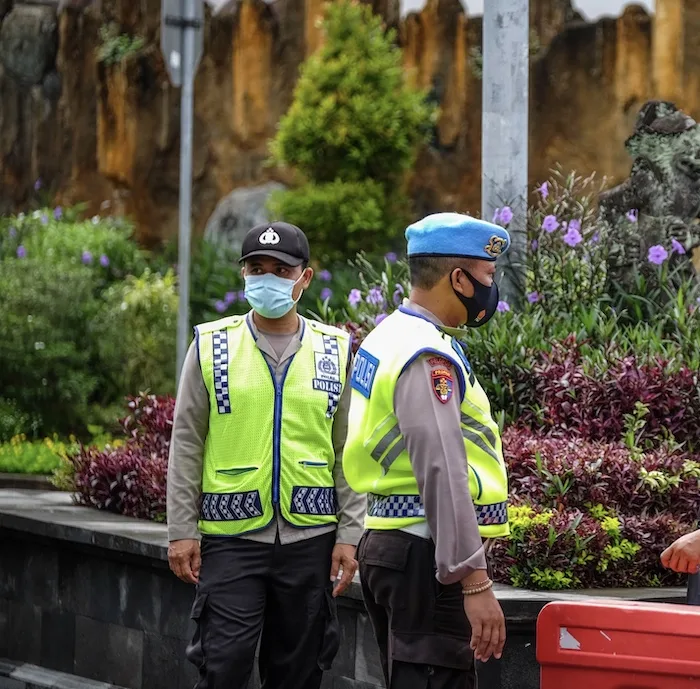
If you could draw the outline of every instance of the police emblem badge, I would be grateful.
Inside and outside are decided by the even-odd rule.
[[[494,258],[502,254],[507,245],[507,240],[497,235],[492,235],[489,240],[488,244],[484,247],[484,251],[490,256]]]
[[[436,396],[441,403],[445,404],[451,399],[453,392],[453,379],[451,373],[445,369],[433,369],[431,375],[433,390]]]

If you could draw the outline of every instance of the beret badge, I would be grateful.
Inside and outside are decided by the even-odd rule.
[[[488,244],[484,248],[485,252],[490,256],[494,258],[500,256],[503,252],[507,245],[507,240],[504,238],[497,235],[494,235],[490,237]]]

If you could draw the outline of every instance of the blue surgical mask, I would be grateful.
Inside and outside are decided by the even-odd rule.
[[[288,313],[298,301],[293,298],[292,293],[296,284],[303,278],[303,274],[298,280],[285,279],[271,273],[245,277],[245,298],[251,306],[260,316],[270,319],[279,319]]]

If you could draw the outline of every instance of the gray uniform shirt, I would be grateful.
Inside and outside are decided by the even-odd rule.
[[[198,526],[199,513],[198,509],[202,482],[204,447],[208,430],[210,405],[208,394],[199,364],[195,342],[189,348],[184,362],[176,401],[167,480],[167,500],[168,536],[170,541],[201,538]],[[336,542],[356,546],[361,536],[366,506],[366,497],[354,493],[347,484],[342,467],[342,453],[347,433],[347,422],[351,386],[347,384],[341,396],[333,421],[333,442],[336,459],[333,472],[338,504],[338,519]],[[257,338],[256,344],[271,367],[279,381],[291,359],[301,346],[301,319],[299,330],[292,334],[267,334],[258,330],[251,316],[249,321]],[[281,544],[293,543],[334,531],[336,525],[307,529],[296,528],[288,524],[278,512],[274,521],[264,529],[239,537],[265,543],[274,543],[278,534]],[[246,423],[246,418],[241,418],[240,423]]]
[[[470,492],[466,451],[460,423],[461,415],[456,373],[452,364],[447,360],[427,353],[417,358],[400,376],[395,389],[394,408],[400,430],[404,438],[425,510],[427,523],[404,529],[425,538],[433,538],[436,548],[437,579],[444,584],[456,583],[474,571],[487,569],[486,557]],[[432,371],[437,368],[449,370],[453,374],[454,392],[447,403],[441,402],[435,393],[432,380]],[[431,312],[405,299],[404,306],[438,325],[444,325]]]

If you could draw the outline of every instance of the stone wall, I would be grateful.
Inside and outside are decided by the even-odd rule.
[[[0,687],[4,687],[2,658],[8,658],[10,670],[23,662],[130,689],[187,689],[195,684],[194,668],[184,659],[184,650],[193,633],[189,616],[194,590],[171,574],[167,565],[167,539],[166,526],[72,505],[67,493],[0,488]],[[480,684],[491,689],[539,689],[539,668],[535,655],[535,625],[541,608],[551,600],[586,600],[593,593],[598,597],[683,603],[687,594],[681,589],[606,590],[591,592],[534,592],[497,585],[496,592],[505,614],[508,633],[506,652],[500,661],[492,660],[479,667]],[[376,645],[356,580],[338,602],[342,644],[331,671],[324,677],[322,689],[380,689],[381,673]],[[260,689],[257,677],[252,677],[250,689]]]
[[[56,18],[55,6],[5,0],[0,5],[0,142],[0,213],[19,208],[32,197],[34,181],[40,176],[60,204],[87,200],[95,213],[106,200],[113,211],[135,217],[142,241],[149,246],[177,232],[179,92],[169,84],[159,47],[160,0],[103,0],[99,3],[67,2]],[[629,6],[621,17],[587,24],[572,8],[570,0],[532,0],[531,21],[541,46],[531,65],[530,174],[533,185],[557,163],[585,174],[594,170],[617,180],[627,175],[629,164],[623,145],[640,105],[651,97],[667,98],[692,115],[700,115],[700,0],[657,0],[655,19],[638,6]],[[196,79],[193,213],[196,230],[201,233],[218,200],[232,189],[274,179],[288,183],[281,172],[264,167],[268,142],[291,100],[299,65],[322,41],[317,22],[322,0],[240,0],[215,16],[206,15],[205,52]],[[398,32],[408,76],[442,106],[433,144],[421,153],[411,187],[420,213],[438,209],[479,211],[480,183],[481,83],[473,68],[473,52],[481,45],[481,19],[466,15],[459,0],[428,0],[424,9],[399,20],[398,0],[373,0],[373,6]],[[145,38],[146,47],[112,64],[97,61],[101,27],[112,23],[124,34]]]

